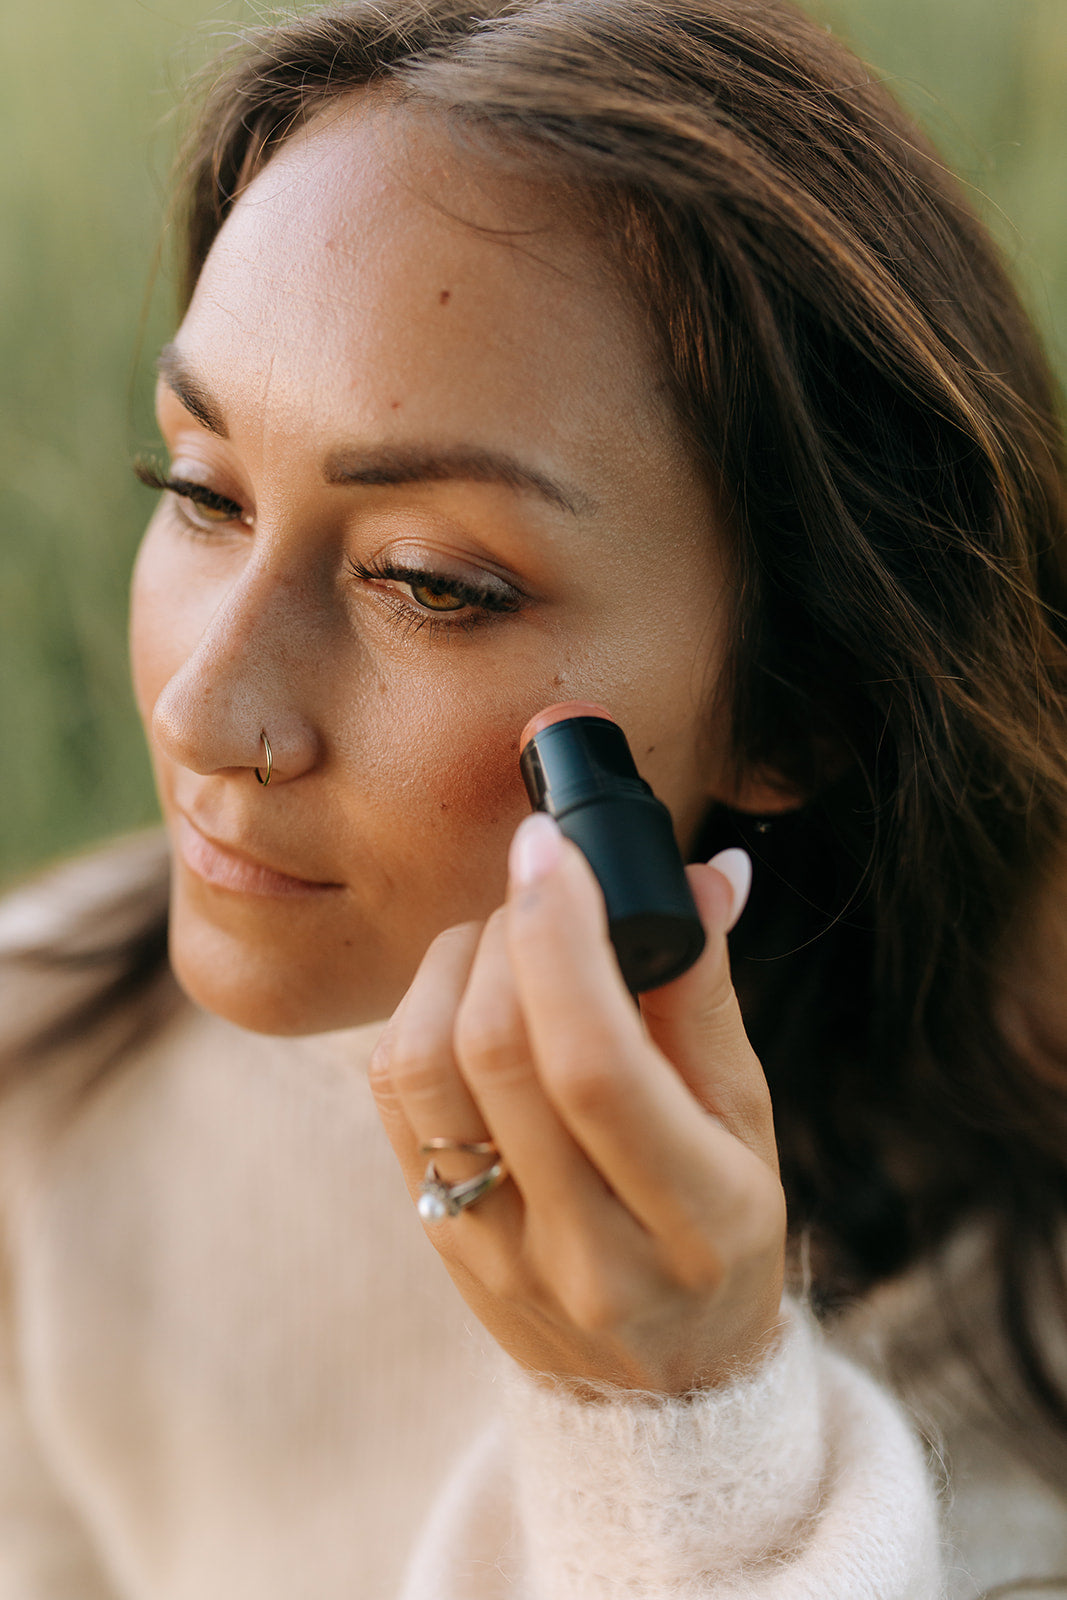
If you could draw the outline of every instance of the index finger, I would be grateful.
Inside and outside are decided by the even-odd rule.
[[[584,856],[544,818],[534,817],[522,825],[513,854],[513,879],[507,904],[509,951],[529,1041],[545,1091],[574,1137],[625,1205],[654,1233],[663,1234],[707,1222],[772,1177],[764,1162],[708,1114],[647,1035],[641,1017],[624,983],[609,939],[602,895]],[[532,844],[542,859],[524,863],[522,852]]]

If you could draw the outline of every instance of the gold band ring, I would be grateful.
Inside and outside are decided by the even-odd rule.
[[[427,1154],[445,1151],[452,1151],[476,1155],[490,1155],[497,1158],[499,1152],[495,1144],[489,1141],[462,1141],[446,1138],[433,1138],[419,1145],[420,1153]]]

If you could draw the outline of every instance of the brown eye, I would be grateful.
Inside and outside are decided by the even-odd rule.
[[[188,496],[178,496],[183,512],[194,525],[215,527],[222,526],[237,519],[240,515],[239,508],[223,507],[192,499]]]
[[[429,611],[448,612],[462,609],[469,603],[445,582],[424,579],[419,582],[409,581],[408,587],[415,602]]]
[[[170,493],[177,512],[189,527],[201,531],[213,530],[232,522],[240,522],[251,529],[253,518],[240,505],[215,491],[206,484],[175,475],[165,475],[149,462],[141,460],[133,463],[133,470],[138,479],[148,487]]]

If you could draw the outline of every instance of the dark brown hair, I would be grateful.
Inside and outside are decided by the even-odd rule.
[[[237,196],[294,129],[340,97],[372,85],[414,112],[433,113],[470,152],[528,176],[532,167],[594,198],[590,213],[647,312],[684,438],[714,485],[738,575],[730,683],[737,764],[801,789],[810,803],[771,827],[724,811],[709,819],[706,845],[741,840],[757,858],[756,891],[733,940],[735,969],[754,1043],[771,1081],[791,1223],[815,1242],[816,1292],[827,1307],[931,1252],[965,1216],[985,1214],[994,1240],[1003,1328],[1027,1392],[1067,1436],[1067,1406],[1036,1327],[1036,1282],[1052,1283],[1067,1318],[1057,1237],[1067,1206],[1067,1041],[1039,1061],[1006,1041],[997,1015],[1010,930],[1056,858],[1067,801],[1064,678],[1067,599],[1064,463],[1053,384],[1031,327],[988,236],[924,137],[849,52],[787,4],[761,0],[359,0],[257,30],[215,68],[181,163],[185,295]]]

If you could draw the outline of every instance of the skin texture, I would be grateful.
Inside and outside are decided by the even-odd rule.
[[[218,498],[168,492],[147,531],[134,575],[131,634],[135,687],[175,852],[171,959],[192,998],[243,1026],[278,1035],[335,1029],[395,1013],[371,1071],[383,1118],[414,1193],[426,1167],[417,1142],[434,1134],[497,1139],[511,1166],[556,1174],[535,1206],[516,1177],[434,1236],[461,1290],[506,1349],[533,1369],[570,1379],[674,1390],[718,1379],[765,1348],[777,1320],[784,1221],[768,1095],[732,997],[723,931],[736,909],[728,881],[711,868],[690,868],[710,947],[694,971],[635,1008],[614,967],[596,887],[579,853],[542,842],[538,884],[505,900],[508,844],[529,807],[517,767],[518,735],[529,717],[554,700],[593,699],[612,710],[687,849],[713,795],[769,810],[782,794],[727,783],[728,723],[717,701],[731,593],[709,489],[679,444],[642,317],[557,192],[534,180],[504,179],[453,150],[439,125],[366,95],[334,108],[289,141],[241,197],[214,246],[164,369],[157,404],[172,477]],[[338,461],[410,445],[501,450],[567,488],[568,506],[498,481],[338,482]],[[439,610],[447,582],[496,587],[514,608]],[[487,1117],[485,1073],[522,1093]],[[383,561],[431,572],[440,592],[380,572]],[[521,1127],[539,1129],[535,1159],[507,1151]],[[269,788],[255,782],[266,730],[274,759]],[[471,1157],[441,1158],[445,1178],[470,1174]]]

